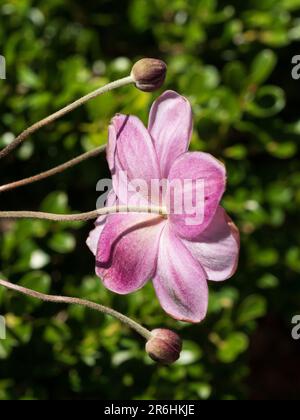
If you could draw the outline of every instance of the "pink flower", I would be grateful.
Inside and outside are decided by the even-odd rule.
[[[190,322],[200,322],[206,315],[208,303],[208,287],[207,280],[222,281],[231,277],[237,269],[239,249],[239,232],[235,225],[220,206],[220,202],[226,187],[226,171],[224,165],[209,154],[198,152],[188,152],[192,129],[192,111],[189,102],[175,92],[168,91],[155,101],[151,109],[148,129],[134,116],[117,115],[110,124],[107,157],[113,180],[114,191],[118,191],[118,197],[113,191],[109,196],[107,205],[124,202],[122,186],[116,184],[118,175],[121,171],[126,171],[129,181],[139,178],[150,184],[152,179],[185,180],[203,180],[205,203],[201,223],[187,223],[188,214],[174,214],[170,208],[170,213],[167,217],[151,214],[139,214],[135,213],[117,214],[99,218],[94,229],[90,234],[87,244],[96,257],[96,272],[108,289],[120,294],[127,294],[142,288],[149,279],[153,279],[153,284],[158,298],[163,308],[168,314],[177,319]],[[194,197],[199,184],[193,183],[191,189],[183,192],[189,197]]]

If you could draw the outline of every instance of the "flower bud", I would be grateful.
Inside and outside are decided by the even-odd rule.
[[[145,92],[152,92],[159,89],[163,84],[165,80],[166,76],[167,68],[166,64],[162,61],[157,59],[146,58],[139,61],[133,66],[131,74],[133,78],[137,88]]]
[[[151,332],[152,336],[151,337],[146,344],[146,351],[151,358],[155,361],[165,364],[171,364],[179,359],[182,348],[182,343],[181,339],[177,334],[170,330],[166,329],[156,329]]]

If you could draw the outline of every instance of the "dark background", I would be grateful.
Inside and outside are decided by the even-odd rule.
[[[177,0],[68,1],[64,0],[0,0],[0,52],[7,60],[7,80],[0,80],[0,148],[5,146],[26,127],[75,99],[110,81],[128,75],[132,65],[139,57],[150,56],[165,59],[169,70],[165,88],[175,89],[189,98],[193,106],[195,121],[192,148],[211,152],[226,163],[229,176],[228,187],[223,204],[240,229],[242,238],[240,267],[234,278],[223,284],[210,283],[210,305],[208,317],[202,324],[192,326],[171,320],[160,308],[151,285],[130,296],[120,297],[106,291],[94,274],[94,260],[84,242],[93,223],[58,224],[38,221],[0,222],[0,274],[11,281],[42,291],[83,297],[112,306],[138,320],[149,328],[168,327],[178,331],[184,340],[184,351],[179,362],[172,367],[158,367],[145,356],[142,340],[115,320],[78,308],[43,304],[0,289],[0,312],[6,319],[9,337],[0,343],[0,399],[298,399],[300,395],[299,343],[291,339],[292,317],[300,312],[300,237],[299,233],[300,181],[299,141],[300,130],[298,82],[291,78],[291,58],[300,52],[300,0],[253,0],[249,1]],[[45,170],[106,142],[108,122],[116,112],[136,114],[146,122],[150,104],[156,95],[143,94],[131,86],[100,97],[32,136],[19,150],[0,162],[1,184]],[[97,197],[95,182],[109,174],[104,156],[89,161],[58,176],[25,188],[0,195],[0,210],[39,210],[62,213],[93,210]]]

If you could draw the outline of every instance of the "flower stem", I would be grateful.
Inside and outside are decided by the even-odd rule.
[[[0,186],[0,193],[14,189],[43,180],[47,178],[63,172],[64,171],[90,158],[95,157],[101,154],[106,149],[106,145],[94,149],[79,156],[75,158],[49,170],[41,173],[34,176]]]
[[[129,76],[110,83],[86,95],[49,116],[36,123],[24,131],[18,136],[17,136],[13,142],[0,151],[0,159],[5,157],[17,147],[21,144],[31,135],[41,128],[51,123],[84,104],[90,100],[95,98],[107,92],[120,87],[130,84],[135,83],[132,76]]]
[[[8,289],[13,290],[22,294],[47,302],[66,304],[73,304],[78,305],[112,316],[116,318],[124,324],[134,330],[138,333],[148,341],[152,337],[151,332],[139,324],[135,321],[111,308],[98,304],[94,302],[74,297],[60,296],[49,295],[37,292],[33,290],[16,285],[4,280],[0,280],[0,285]]]
[[[163,216],[167,216],[167,209],[163,207],[147,206],[115,206],[113,207],[105,207],[100,209],[85,213],[67,215],[61,214],[56,214],[39,212],[25,211],[0,211],[0,218],[11,219],[35,219],[62,222],[87,221],[90,220],[95,219],[100,216],[112,214],[125,213],[144,213],[157,214]]]

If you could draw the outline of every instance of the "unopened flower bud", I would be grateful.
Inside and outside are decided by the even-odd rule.
[[[167,68],[166,64],[162,61],[157,59],[146,58],[139,61],[133,66],[131,74],[133,78],[137,88],[145,92],[152,92],[159,89],[163,84],[165,80],[166,76]]]
[[[151,337],[146,344],[146,351],[151,358],[155,361],[165,364],[171,364],[179,359],[182,348],[182,343],[181,339],[177,334],[170,330],[166,329],[156,329],[151,332],[152,336]]]

